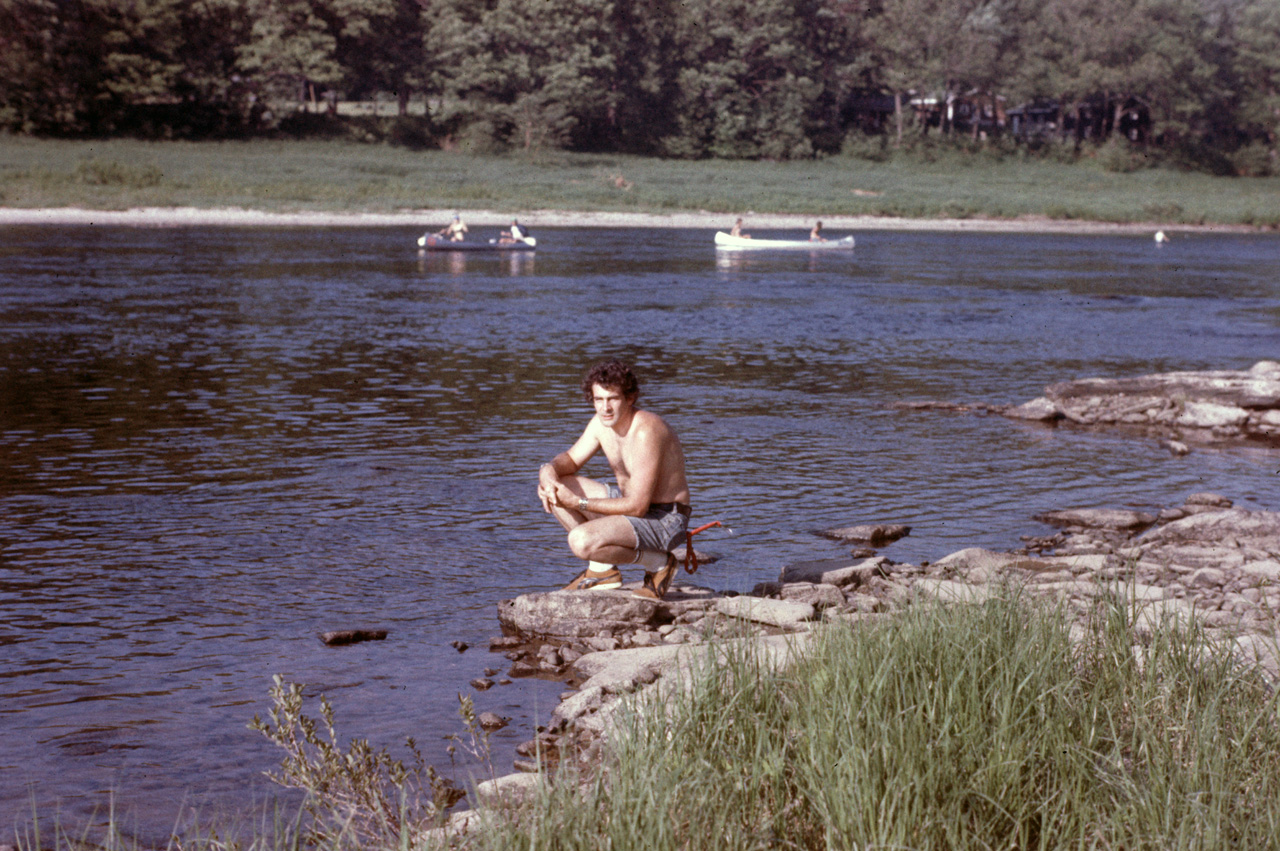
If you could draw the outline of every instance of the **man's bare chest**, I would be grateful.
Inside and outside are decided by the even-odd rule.
[[[602,450],[615,476],[620,480],[629,478],[632,465],[630,447],[626,440],[615,437],[601,441]]]

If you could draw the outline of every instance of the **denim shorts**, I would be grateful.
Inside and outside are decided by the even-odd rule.
[[[637,550],[669,552],[686,541],[688,516],[676,510],[665,510],[652,507],[643,517],[626,516],[634,531],[637,541]],[[622,493],[615,484],[609,484],[607,495],[611,498],[622,498]]]

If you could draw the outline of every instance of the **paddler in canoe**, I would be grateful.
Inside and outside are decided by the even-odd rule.
[[[520,225],[517,219],[513,219],[509,230],[502,231],[498,240],[499,244],[504,244],[525,243],[528,236],[528,231],[524,226]]]
[[[446,236],[452,242],[459,242],[463,241],[468,230],[467,226],[458,213],[455,213],[449,225],[437,232],[438,236]]]

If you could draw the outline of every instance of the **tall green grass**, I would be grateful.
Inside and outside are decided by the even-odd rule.
[[[1200,633],[1169,627],[1136,651],[1130,614],[1122,603],[1100,609],[1082,642],[1073,641],[1065,614],[1006,597],[981,606],[921,609],[880,624],[830,630],[801,665],[774,675],[745,652],[718,663],[664,704],[650,704],[634,717],[604,772],[584,783],[558,782],[517,822],[469,839],[470,847],[490,849],[867,849],[1231,849],[1280,847],[1280,737],[1276,694],[1258,673],[1240,669],[1225,650],[1211,650]]]
[[[636,699],[598,769],[585,776],[566,770],[522,808],[485,819],[483,828],[452,839],[453,846],[471,849],[590,851],[750,849],[1159,849],[1272,849],[1280,846],[1280,698],[1262,671],[1244,666],[1197,627],[1168,622],[1152,633],[1135,631],[1135,613],[1123,599],[1101,602],[1083,628],[1062,608],[1051,609],[1009,593],[978,606],[919,607],[879,622],[827,628],[798,662],[779,672],[751,650],[752,642],[730,642],[690,678],[669,678]],[[425,851],[434,841],[395,832],[376,838],[330,821],[322,832],[305,819],[275,816],[254,825],[191,830],[169,842],[172,851]],[[97,834],[33,825],[15,838],[19,851],[141,851],[109,821]]]
[[[914,217],[1039,217],[1113,222],[1210,223],[1280,227],[1280,178],[1224,178],[1157,167],[1118,173],[1099,161],[1061,162],[1049,158],[997,157],[947,148],[874,160],[850,157],[788,162],[692,161],[557,152],[484,156],[338,141],[165,142],[45,140],[0,136],[0,205],[27,208],[77,206],[114,210],[144,206],[241,207],[271,211],[307,210],[365,212],[453,208],[522,212],[548,210],[675,212],[703,210],[721,214],[792,213],[808,216],[871,215]]]

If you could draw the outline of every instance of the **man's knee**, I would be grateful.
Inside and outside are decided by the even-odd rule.
[[[596,546],[593,535],[582,525],[570,530],[567,538],[569,548],[577,558],[589,559]]]
[[[603,549],[618,546],[625,546],[614,540],[608,529],[602,528],[602,524],[598,522],[590,522],[578,526],[570,530],[567,538],[569,547],[576,557],[587,559],[591,559]]]

